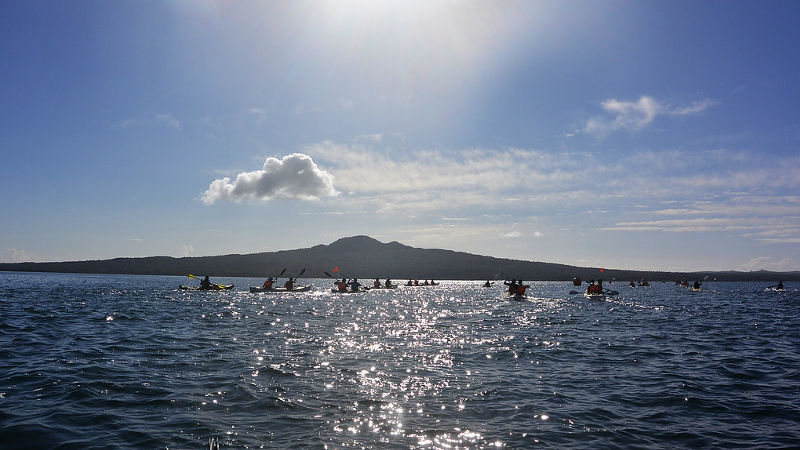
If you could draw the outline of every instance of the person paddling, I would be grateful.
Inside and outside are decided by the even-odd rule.
[[[517,289],[517,283],[516,279],[512,279],[510,283],[504,281],[504,284],[508,286],[508,288],[507,292],[510,294],[515,294]]]
[[[293,290],[295,281],[294,280],[292,277],[288,277],[290,278],[285,282],[284,287],[287,291],[291,291]]]
[[[701,289],[701,283],[699,281],[695,281],[693,285],[693,289],[697,290]]]
[[[514,295],[524,296],[527,288],[529,287],[528,285],[524,285],[522,280],[520,280],[517,285],[516,291],[515,291]]]
[[[347,285],[346,278],[344,278],[340,281],[338,280],[334,282],[339,292],[346,292],[347,290]]]
[[[349,284],[350,288],[352,292],[358,292],[361,285],[358,281],[357,278],[354,278]]]
[[[373,283],[373,287],[376,288],[381,288],[381,284],[379,279],[377,278],[376,278]]]
[[[484,283],[483,287],[491,287],[492,285],[492,284],[488,279],[485,284]]]
[[[784,290],[784,287],[782,281],[779,281],[776,287],[776,290]]]
[[[210,283],[209,276],[207,275],[201,280],[200,289],[204,290],[208,290],[212,288],[212,284]]]
[[[391,281],[392,280],[387,278],[385,283],[385,287],[388,288],[393,288],[394,286]]]
[[[272,277],[268,277],[265,281],[262,286],[263,289],[268,290],[272,290],[274,281]]]

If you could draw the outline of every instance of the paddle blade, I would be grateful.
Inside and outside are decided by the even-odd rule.
[[[298,278],[304,274],[306,270],[306,268],[303,268],[301,271],[295,278]]]
[[[191,274],[186,275],[190,278],[197,278],[197,277]]]
[[[281,276],[285,273],[287,269],[285,268],[283,268],[283,269],[276,278]]]

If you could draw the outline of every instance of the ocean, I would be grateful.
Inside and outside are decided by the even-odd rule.
[[[376,291],[347,295],[330,293],[331,279],[311,279],[312,293],[250,294],[247,287],[261,285],[262,278],[212,278],[213,282],[235,284],[233,291],[179,291],[178,284],[199,284],[185,277],[24,273],[0,273],[0,448],[208,448],[213,439],[222,448],[700,448],[800,448],[800,294],[797,283],[787,283],[787,292],[764,292],[769,283],[705,283],[700,293],[668,283],[632,288],[622,281],[607,285],[621,294],[601,302],[568,293],[575,288],[568,282],[531,282],[527,300],[507,299],[499,283],[485,289],[480,281],[442,281],[439,286]]]

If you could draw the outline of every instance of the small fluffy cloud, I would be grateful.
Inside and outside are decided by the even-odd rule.
[[[630,132],[638,131],[650,124],[660,115],[666,114],[670,115],[681,116],[696,114],[705,110],[714,105],[713,101],[707,99],[693,103],[687,106],[675,107],[669,107],[648,96],[642,96],[636,101],[622,101],[614,99],[605,100],[601,104],[607,115],[594,117],[588,120],[583,130],[584,132],[595,135],[602,135],[619,130],[626,130]]]
[[[208,205],[212,204],[219,200],[240,201],[250,199],[270,200],[277,198],[294,198],[306,200],[312,200],[327,196],[334,196],[338,194],[333,185],[333,176],[317,166],[309,155],[298,153],[294,153],[279,159],[271,157],[266,160],[261,170],[239,173],[233,181],[228,177],[214,180],[202,196],[203,202]]]

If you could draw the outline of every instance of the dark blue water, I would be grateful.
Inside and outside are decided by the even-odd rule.
[[[262,280],[239,278],[213,280],[237,285],[233,292],[189,292],[176,290],[178,283],[198,284],[180,277],[0,273],[0,448],[205,448],[213,437],[225,448],[365,448],[696,447],[800,447],[800,295],[790,283],[786,293],[767,293],[759,283],[707,283],[703,292],[692,292],[669,283],[640,289],[613,284],[622,297],[601,303],[570,295],[571,283],[535,282],[526,301],[507,300],[498,287],[486,288],[471,282],[444,282],[442,286],[348,295],[329,294],[329,280],[312,280],[318,291],[307,294],[250,294],[246,289]]]

